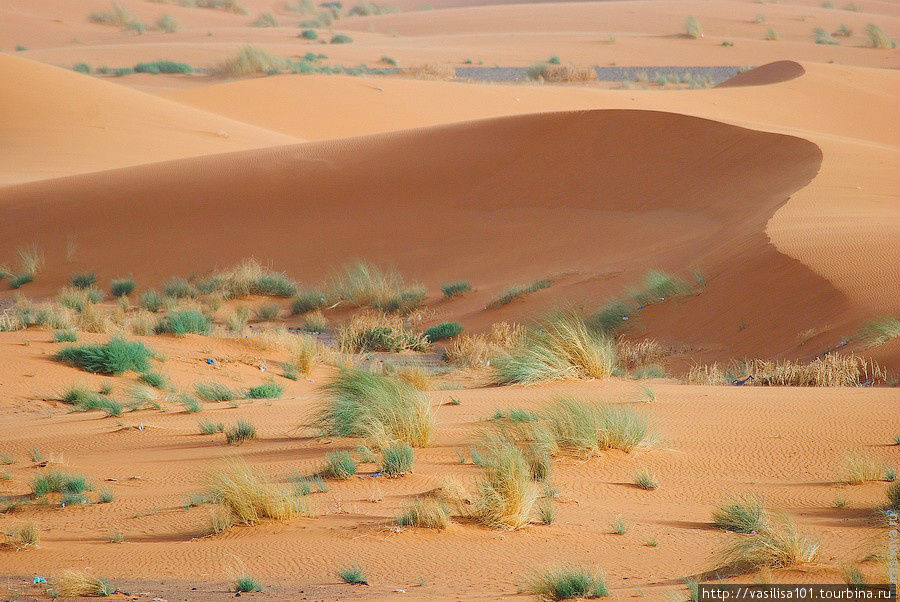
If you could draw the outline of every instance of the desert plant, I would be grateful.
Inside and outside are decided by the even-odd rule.
[[[136,289],[136,284],[134,280],[130,279],[114,279],[111,283],[110,288],[111,294],[115,297],[122,297],[130,294]]]
[[[353,436],[369,438],[379,446],[384,446],[393,441],[404,441],[414,446],[422,447],[428,444],[434,425],[434,419],[428,400],[412,386],[401,380],[356,369],[345,368],[323,389],[328,399],[317,410],[310,424],[326,436]]]
[[[538,63],[529,67],[527,74],[529,79],[538,80],[551,83],[577,83],[593,81],[597,78],[596,71],[591,67],[582,67],[571,64]]]
[[[246,15],[247,13],[246,9],[237,2],[237,0],[191,0],[193,6],[201,8],[215,9],[242,15]]]
[[[523,326],[500,322],[492,325],[491,332],[487,334],[463,335],[455,338],[444,351],[444,358],[450,363],[466,367],[483,367],[488,366],[497,358],[523,345],[526,339],[526,330]]]
[[[445,529],[450,523],[450,513],[448,507],[441,500],[416,498],[412,505],[407,508],[396,517],[395,522],[397,525],[418,527],[436,529]]]
[[[345,450],[339,450],[341,451],[331,452],[326,455],[325,464],[324,468],[320,472],[321,476],[328,478],[341,479],[349,479],[357,473],[357,465],[351,454]]]
[[[551,600],[556,601],[576,598],[583,599],[591,599],[609,596],[608,590],[601,573],[576,566],[568,566],[544,571],[533,577],[526,588],[528,592],[533,594],[544,600]]]
[[[329,323],[327,319],[320,311],[316,310],[305,315],[301,324],[301,329],[306,332],[314,334],[320,334],[327,331]]]
[[[508,304],[515,300],[525,296],[526,295],[552,286],[552,281],[548,279],[539,279],[529,285],[516,285],[504,290],[499,296],[488,304],[486,308],[491,308]]]
[[[860,329],[857,336],[871,346],[881,345],[900,336],[900,319],[892,316],[886,316],[866,322]]]
[[[354,40],[348,36],[344,34],[335,34],[329,41],[330,44],[343,44],[350,43]]]
[[[166,384],[165,377],[160,373],[150,370],[139,375],[138,380],[143,383],[155,388],[163,388]]]
[[[704,37],[702,27],[698,19],[693,16],[688,16],[685,21],[685,31],[688,37],[695,39],[700,39]]]
[[[895,510],[900,510],[900,481],[895,481],[888,486],[886,494],[889,508]]]
[[[202,411],[202,405],[199,400],[190,395],[184,394],[179,396],[179,401],[184,409],[185,413],[196,413]]]
[[[332,288],[337,297],[359,307],[368,306],[387,312],[406,313],[416,308],[424,301],[426,294],[425,289],[417,285],[410,286],[405,283],[403,277],[395,270],[384,271],[376,266],[362,261],[357,261],[343,267],[333,278]]]
[[[846,478],[846,482],[850,484],[861,484],[868,481],[879,481],[885,479],[885,469],[884,465],[871,455],[860,453],[856,453],[847,457],[845,462]]]
[[[789,518],[781,516],[776,518],[759,531],[736,539],[720,551],[718,557],[722,567],[730,571],[754,572],[763,568],[785,568],[813,561],[817,553],[819,546],[800,535]]]
[[[299,292],[292,302],[291,307],[291,313],[294,315],[300,314],[315,310],[324,308],[328,303],[328,295],[320,291],[311,290],[307,291]]]
[[[443,284],[441,287],[442,292],[446,298],[450,298],[461,295],[466,292],[470,291],[472,287],[468,281],[462,280],[458,281]]]
[[[355,564],[351,566],[343,568],[338,571],[338,576],[346,583],[354,585],[368,585],[368,581],[362,568]]]
[[[382,451],[382,462],[381,471],[389,477],[397,477],[411,471],[414,464],[414,453],[412,447],[407,442],[396,442],[385,447]]]
[[[230,270],[214,274],[202,286],[208,290],[220,290],[228,299],[240,298],[252,295],[258,295],[276,297],[289,297],[297,293],[297,284],[283,273],[274,271],[266,268],[256,260],[251,258],[243,261]]]
[[[259,581],[252,577],[247,575],[236,578],[233,585],[235,592],[262,592],[263,588]]]
[[[625,325],[635,311],[635,307],[623,301],[618,299],[613,299],[606,304],[602,309],[588,319],[588,324],[594,329],[607,334],[611,334]]]
[[[35,497],[43,497],[50,493],[67,494],[80,494],[86,491],[91,491],[92,487],[84,475],[71,474],[60,471],[50,471],[34,477],[32,484],[32,492]]]
[[[97,278],[95,273],[91,272],[84,272],[82,273],[74,274],[71,279],[71,283],[74,288],[85,289],[92,287],[96,282]]]
[[[145,372],[150,369],[149,358],[154,354],[142,342],[130,342],[117,337],[102,345],[89,344],[78,346],[69,346],[55,354],[54,359],[64,362],[89,372],[111,375],[118,375],[128,371]]]
[[[370,351],[380,351],[397,352],[406,350],[419,351],[427,349],[429,341],[423,336],[412,332],[404,323],[403,319],[396,315],[368,311],[355,314],[349,322],[338,327],[336,334],[336,339],[340,350],[346,353],[352,353]]]
[[[549,525],[555,522],[556,518],[556,510],[552,500],[552,498],[544,498],[538,505],[538,513],[541,524]]]
[[[564,397],[551,404],[543,413],[548,428],[559,447],[580,454],[591,454],[603,449],[614,448],[629,452],[641,443],[646,435],[648,426],[646,420],[626,407],[604,406],[582,402],[572,398]]]
[[[111,503],[115,498],[114,494],[109,489],[103,489],[98,495],[98,503],[104,504],[107,503]]]
[[[833,38],[831,34],[827,32],[824,28],[818,27],[814,29],[814,39],[816,44],[823,45],[837,45],[840,43]]]
[[[213,382],[195,383],[195,390],[200,397],[206,401],[231,401],[235,399],[235,394],[228,386],[221,383]]]
[[[219,432],[224,432],[224,423],[213,423],[211,420],[205,419],[198,422],[198,426],[201,434],[206,435],[210,435],[215,434]]]
[[[77,333],[74,329],[62,329],[54,331],[53,342],[59,343],[60,342],[77,342],[78,338]]]
[[[658,482],[654,474],[645,469],[641,469],[636,475],[634,481],[637,486],[645,490],[655,490],[658,486]]]
[[[424,335],[430,342],[451,338],[456,336],[463,332],[463,326],[458,322],[444,322],[431,327],[425,330]]]
[[[741,495],[718,507],[713,513],[713,524],[722,529],[739,533],[757,533],[768,526],[768,514],[762,501],[754,495]]]
[[[517,446],[504,442],[493,449],[491,459],[484,467],[484,477],[479,483],[473,511],[475,517],[483,524],[491,528],[512,529],[519,529],[527,526],[535,499],[535,494],[529,486],[530,469],[522,453]]]
[[[838,28],[833,34],[834,36],[845,37],[851,37],[853,33],[851,28],[845,24],[841,24]]]
[[[251,24],[255,27],[278,27],[279,24],[276,18],[271,13],[265,12],[260,14],[256,20]]]
[[[871,47],[881,49],[888,49],[896,47],[896,42],[890,38],[888,36],[880,27],[874,24],[868,24],[865,29],[865,32]]]
[[[285,60],[275,56],[260,48],[251,45],[247,45],[240,48],[237,55],[215,66],[211,70],[213,74],[222,76],[237,77],[278,72],[282,71],[287,65]]]
[[[618,535],[624,535],[628,530],[628,526],[627,522],[623,516],[617,516],[613,521],[610,527],[610,533]]]
[[[64,570],[58,576],[51,580],[54,592],[59,596],[65,598],[96,597],[106,597],[112,595],[117,590],[108,582],[102,578],[95,577],[81,571],[69,570]]]
[[[391,372],[388,374],[407,382],[414,386],[417,390],[424,391],[428,390],[431,384],[430,374],[421,365],[406,365]]]
[[[256,311],[257,320],[267,322],[278,320],[279,309],[277,304],[273,303],[268,303],[260,306]]]
[[[535,413],[525,410],[514,408],[510,408],[506,410],[496,410],[492,418],[494,420],[508,420],[512,422],[530,422],[537,421],[540,417]]]
[[[542,324],[542,330],[530,333],[523,348],[513,350],[509,355],[497,358],[494,362],[494,377],[497,384],[526,383],[577,378],[608,378],[616,368],[617,362],[615,346],[612,341],[601,335],[593,334],[578,314],[571,312],[562,314]]]
[[[163,14],[156,22],[157,28],[165,33],[176,33],[180,28],[180,26],[175,18],[168,14]]]
[[[242,420],[238,420],[233,427],[225,431],[226,440],[228,444],[240,444],[246,441],[256,439],[257,433],[254,425],[248,421]]]
[[[179,62],[164,60],[138,63],[134,67],[134,72],[138,73],[159,74],[190,74],[195,70],[188,64]],[[173,278],[166,286],[171,285],[171,289],[166,288],[166,294],[178,298],[182,297],[193,296],[193,291],[188,282],[181,278]]]
[[[248,390],[247,397],[253,399],[266,399],[279,398],[283,393],[283,387],[277,383],[271,382],[252,387]]]
[[[40,533],[38,527],[33,523],[26,523],[20,527],[9,531],[5,533],[0,533],[0,550],[5,547],[12,548],[18,551],[37,546],[40,539]]]
[[[235,524],[253,525],[264,519],[287,520],[299,514],[303,508],[298,499],[269,482],[265,475],[251,467],[243,461],[237,460],[227,464],[222,468],[206,475],[206,496],[209,501],[220,505],[222,512],[218,526],[221,530]]]
[[[166,296],[178,299],[186,298],[194,296],[195,292],[193,287],[187,279],[180,277],[173,277],[163,285],[163,291]]]
[[[301,31],[300,37],[309,40],[317,40],[319,36],[315,29],[305,29]]]
[[[775,41],[779,39],[778,33],[776,29],[772,27],[769,27],[766,32],[765,39],[769,41]]]
[[[164,304],[164,301],[162,295],[154,289],[147,290],[140,298],[139,303],[140,307],[151,312],[157,312],[161,310]]]

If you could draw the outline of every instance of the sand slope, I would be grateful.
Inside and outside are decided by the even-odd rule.
[[[42,179],[184,157],[297,142],[295,138],[181,105],[78,73],[7,55],[0,55],[0,80],[16,83],[6,87],[0,98],[0,184]]]

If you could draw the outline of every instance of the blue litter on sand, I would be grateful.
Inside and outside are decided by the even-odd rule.
[[[33,584],[36,584],[47,583],[47,582],[46,578],[39,576],[35,576],[33,580]]]
[[[217,361],[213,358],[208,358],[207,360],[207,364],[212,365],[214,365],[216,362]]]

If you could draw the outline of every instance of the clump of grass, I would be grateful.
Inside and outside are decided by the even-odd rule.
[[[857,336],[871,346],[881,345],[893,339],[900,337],[900,319],[890,316],[884,317],[872,320],[863,325],[860,329]]]
[[[813,561],[818,551],[818,545],[799,535],[792,521],[786,517],[779,517],[759,531],[736,539],[722,550],[718,556],[722,567],[732,571],[745,572],[754,572],[763,568],[786,568]]]
[[[864,30],[869,41],[869,45],[874,48],[881,49],[890,49],[896,47],[896,42],[889,37],[880,27],[874,24],[868,24]]]
[[[529,67],[527,74],[529,79],[542,81],[552,83],[577,83],[593,81],[597,78],[596,71],[591,67],[582,67],[571,64],[538,63]]]
[[[92,287],[96,283],[97,277],[95,273],[91,272],[82,272],[84,273],[79,273],[72,276],[71,281],[72,286],[76,288],[85,289]]]
[[[163,296],[159,292],[154,289],[151,289],[142,294],[139,300],[139,306],[144,309],[154,313],[158,312],[163,308],[164,304]]]
[[[184,394],[179,397],[179,401],[183,407],[186,413],[197,413],[203,410],[202,405],[199,400],[190,395]]]
[[[208,290],[219,290],[228,298],[232,299],[255,295],[275,297],[289,297],[297,293],[297,284],[283,273],[271,270],[265,267],[256,260],[251,258],[244,261],[227,271],[214,274],[203,286]]]
[[[359,307],[369,306],[390,313],[407,313],[420,306],[426,296],[426,290],[418,285],[407,285],[401,275],[395,270],[385,271],[372,264],[359,261],[345,266],[333,277],[332,287],[335,296]]]
[[[327,331],[329,323],[327,319],[320,311],[316,310],[311,312],[304,316],[303,321],[300,327],[304,332],[315,334],[320,334]]]
[[[458,322],[443,322],[443,323],[433,326],[425,330],[424,335],[430,342],[433,342],[454,337],[462,333],[464,329],[462,325]]]
[[[280,72],[286,68],[286,61],[269,53],[262,49],[251,45],[247,45],[240,48],[237,55],[211,68],[212,73],[220,76],[237,77]]]
[[[66,347],[54,355],[54,359],[68,364],[89,372],[110,375],[118,375],[128,371],[145,372],[150,369],[149,358],[154,354],[142,342],[129,342],[121,338],[117,337],[102,345],[90,344]]]
[[[397,477],[402,475],[411,471],[414,464],[414,454],[413,449],[407,442],[398,442],[386,446],[382,451],[382,462],[381,471],[389,477]]]
[[[362,312],[353,316],[349,322],[338,327],[336,334],[336,338],[340,351],[347,353],[359,353],[369,351],[375,351],[398,352],[407,350],[414,351],[422,351],[428,348],[429,342],[425,336],[414,333],[409,330],[400,316],[374,312]]]
[[[310,290],[299,292],[292,302],[291,307],[291,313],[294,315],[300,314],[323,308],[328,305],[328,295],[321,291]]]
[[[135,281],[131,279],[114,279],[111,283],[110,288],[111,294],[116,298],[126,296],[132,293],[136,287]]]
[[[300,37],[309,40],[317,40],[319,37],[318,32],[314,29],[305,29],[301,31]]]
[[[166,296],[171,297],[175,299],[179,299],[191,297],[195,296],[195,291],[193,287],[187,279],[180,277],[173,277],[163,285],[163,291]]]
[[[255,27],[279,27],[278,21],[275,16],[268,12],[264,12],[259,15],[257,19],[253,21],[252,25]]]
[[[450,512],[446,504],[439,500],[429,498],[429,499],[416,498],[413,504],[396,517],[395,524],[402,526],[409,526],[427,528],[442,530],[447,528],[450,523]]]
[[[72,570],[65,570],[52,580],[53,591],[60,597],[65,598],[96,597],[107,597],[113,595],[116,590],[109,582],[102,578],[92,576],[84,572]]]
[[[560,315],[542,324],[542,329],[529,334],[524,346],[494,360],[494,377],[497,384],[530,383],[553,380],[584,378],[607,378],[617,369],[616,349],[613,342],[604,336],[592,333],[582,318],[572,312]]]
[[[638,446],[646,437],[648,426],[646,420],[627,407],[605,406],[582,402],[572,398],[563,397],[549,406],[543,414],[550,432],[560,448],[579,454],[594,454],[600,450],[612,448],[628,452]]]
[[[195,391],[203,400],[212,402],[221,401],[231,401],[235,399],[235,394],[228,386],[221,383],[213,382],[195,383]]]
[[[528,486],[531,475],[530,468],[519,448],[510,443],[503,442],[491,449],[491,456],[484,466],[484,476],[478,485],[478,492],[474,504],[473,514],[483,524],[491,528],[508,529],[519,529],[527,526],[536,497],[534,491]]]
[[[253,399],[266,399],[279,398],[283,393],[283,387],[277,383],[271,382],[252,387],[248,390],[247,397]]]
[[[685,21],[685,31],[687,36],[692,39],[700,39],[704,37],[704,35],[701,24],[697,18],[693,16],[688,16]]]
[[[778,33],[776,29],[770,26],[766,31],[765,40],[771,41],[775,41],[779,39]]]
[[[611,525],[610,530],[612,534],[620,535],[624,535],[628,530],[628,526],[627,522],[623,516],[617,516]]]
[[[138,73],[159,74],[189,74],[194,71],[193,67],[186,63],[164,60],[138,63],[134,67],[134,72]],[[174,278],[165,287],[165,293],[178,298],[192,296],[194,293],[188,282],[181,278]]]
[[[12,548],[18,551],[37,546],[40,539],[40,533],[38,527],[33,523],[27,523],[18,528],[7,532],[6,531],[4,539],[0,539],[0,550],[5,547]]]
[[[344,450],[328,453],[326,456],[324,468],[320,472],[321,476],[328,478],[341,479],[349,479],[357,473],[357,463],[349,452]]]
[[[589,599],[609,596],[607,587],[601,573],[576,566],[568,566],[548,570],[536,575],[527,586],[527,591],[545,600]]]
[[[235,592],[243,593],[250,592],[260,592],[264,591],[262,586],[259,581],[252,577],[247,575],[236,578],[233,585]]]
[[[323,389],[327,397],[325,403],[318,408],[310,425],[326,436],[365,437],[382,447],[393,441],[403,441],[417,447],[427,446],[434,427],[434,418],[428,400],[411,385],[401,380],[382,375],[373,374],[359,369],[345,368]]]
[[[61,329],[54,332],[53,338],[53,342],[59,343],[60,342],[77,342],[78,338],[77,333],[74,329],[69,328],[67,329]]]
[[[247,13],[246,9],[237,2],[237,0],[193,0],[192,4],[197,7],[201,8],[214,9],[241,15],[246,15]]]
[[[105,503],[111,503],[115,498],[114,494],[109,489],[103,489],[98,496],[98,503],[104,504]]]
[[[34,478],[32,484],[32,492],[35,497],[43,497],[50,493],[67,494],[79,494],[93,489],[85,476],[81,475],[71,474],[60,471],[49,471]]]
[[[302,496],[310,495],[315,492],[320,493],[328,492],[328,486],[321,475],[315,475],[308,477],[305,476],[295,477],[291,479],[296,485],[296,494]]]
[[[556,510],[551,498],[544,498],[538,505],[538,514],[541,524],[549,525],[555,522],[556,516]]]
[[[206,435],[210,435],[215,434],[220,432],[224,432],[224,424],[220,422],[221,423],[215,423],[207,419],[205,419],[198,422],[198,426],[201,434]]]
[[[368,582],[364,572],[358,565],[354,564],[354,565],[340,569],[337,573],[340,579],[349,584],[354,585],[368,585]]]
[[[645,490],[655,490],[658,486],[658,481],[654,474],[645,469],[641,469],[636,475],[634,481],[637,486]]]
[[[833,34],[834,36],[843,37],[851,37],[853,33],[851,28],[845,24],[841,24],[838,28]]]
[[[537,421],[540,417],[535,413],[520,409],[514,408],[510,408],[506,410],[497,409],[492,418],[495,420],[508,420],[512,422],[532,422]]]
[[[330,44],[343,44],[350,43],[354,40],[350,37],[345,34],[335,34],[329,41]]]
[[[550,287],[552,285],[552,281],[548,279],[539,279],[529,285],[516,285],[505,290],[495,299],[488,304],[487,308],[491,308],[505,305],[528,294]]]
[[[279,311],[278,305],[274,303],[268,303],[260,306],[256,311],[256,317],[258,321],[269,322],[274,321],[278,319]]]
[[[523,345],[526,339],[526,330],[523,326],[501,322],[492,325],[490,334],[462,335],[454,339],[444,351],[445,360],[456,365],[475,368],[489,366],[496,359]]]
[[[592,329],[597,330],[606,334],[610,334],[623,327],[631,317],[635,310],[634,306],[619,299],[613,299],[606,304],[602,309],[591,317],[588,322]]]
[[[175,18],[168,14],[164,14],[156,21],[156,25],[159,30],[165,33],[175,33],[180,29],[180,25]]]
[[[838,45],[839,43],[828,31],[821,27],[817,27],[814,31],[814,35],[815,43],[821,45]]]
[[[717,508],[713,513],[713,524],[722,529],[739,533],[749,533],[760,532],[768,526],[768,514],[763,503],[758,497],[751,495],[741,495]]]
[[[221,505],[222,514],[218,517],[217,526],[221,531],[235,524],[251,525],[265,519],[287,520],[301,513],[302,505],[298,499],[274,485],[261,473],[242,461],[233,461],[221,469],[212,472],[206,476],[206,496],[213,503]]]
[[[459,296],[472,289],[471,284],[467,281],[461,280],[442,284],[441,289],[443,294],[447,299],[457,296]]]
[[[431,380],[428,372],[422,366],[414,364],[402,367],[391,371],[385,370],[385,373],[400,379],[410,384],[418,390],[425,391],[429,389],[431,384]]]
[[[257,434],[255,426],[248,421],[242,420],[238,420],[236,424],[231,428],[225,431],[226,440],[228,444],[236,445],[256,438]]]
[[[895,510],[900,510],[900,481],[895,481],[888,486],[886,493],[889,508]]]
[[[139,381],[145,384],[158,389],[163,388],[166,384],[165,376],[155,371],[148,371],[141,374],[138,378]]]
[[[879,481],[885,479],[885,469],[884,465],[871,455],[860,453],[849,455],[845,462],[846,478],[846,482],[850,484],[861,484],[868,481]]]

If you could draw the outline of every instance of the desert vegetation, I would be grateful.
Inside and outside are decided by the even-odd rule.
[[[284,521],[299,515],[304,509],[300,500],[268,480],[266,476],[242,461],[236,460],[206,475],[206,498],[219,507],[214,521],[213,530],[218,533],[236,525],[252,525],[264,520]]]
[[[605,597],[609,595],[603,576],[598,572],[579,566],[567,566],[545,570],[535,575],[527,585],[526,590],[544,600],[592,599]]]

